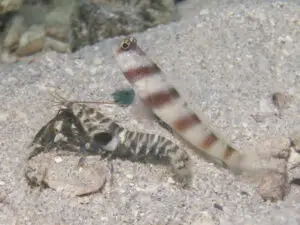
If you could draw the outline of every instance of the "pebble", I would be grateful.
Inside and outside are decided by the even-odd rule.
[[[5,49],[1,51],[0,60],[1,62],[8,63],[12,63],[17,61],[17,57],[13,54],[8,51],[10,50]]]
[[[291,97],[286,94],[278,92],[277,92],[273,94],[272,95],[272,100],[273,104],[277,107],[278,110],[281,110],[286,106],[290,99],[290,98]]]
[[[10,48],[8,49],[13,50],[16,48],[17,48],[21,35],[24,28],[24,18],[21,16],[16,16],[12,18],[11,24],[6,31],[5,37],[3,42],[3,46],[6,48]]]
[[[288,178],[286,173],[281,173],[274,170],[267,170],[269,171],[265,171],[265,173],[262,177],[259,183],[258,188],[258,192],[262,198],[266,201],[268,201],[275,202],[279,200],[283,200],[289,190],[289,186],[288,181],[287,183]]]
[[[55,157],[54,159],[55,163],[60,163],[64,160],[60,157]]]
[[[88,156],[84,167],[79,168],[75,165],[78,164],[78,157],[74,156],[64,156],[58,157],[53,153],[42,153],[28,161],[27,168],[26,166],[25,172],[27,179],[32,183],[36,185],[46,184],[51,188],[68,196],[74,197],[77,196],[83,196],[95,193],[102,189],[104,186],[109,172],[105,165],[99,163],[99,158],[93,157]],[[61,160],[63,160],[63,163],[57,163]]]
[[[6,202],[5,201],[7,197],[7,195],[4,190],[0,189],[0,203]]]
[[[298,131],[296,132],[294,132],[291,136],[291,142],[290,153],[288,161],[288,170],[290,170],[300,166],[300,132]]]
[[[283,159],[287,160],[289,156],[289,151],[291,144],[291,142],[289,138],[288,137],[278,136],[274,136],[274,137],[269,139],[269,140],[264,141],[259,149],[259,154],[263,157],[268,159],[269,162],[270,158],[277,159]],[[271,166],[269,163],[268,161],[268,167],[269,166]],[[274,166],[273,169],[275,169]],[[266,150],[267,148],[267,152]]]
[[[63,25],[46,25],[46,35],[55,39],[66,42],[69,40],[69,28]]]
[[[296,151],[300,151],[300,131],[296,131],[291,135],[291,139],[292,145]]]
[[[70,47],[68,43],[65,43],[58,40],[56,40],[50,37],[47,37],[45,41],[44,47],[45,49],[49,49],[54,50],[58,52],[63,53],[70,51]]]
[[[6,13],[14,11],[18,11],[22,5],[23,4],[23,0],[1,0],[0,3],[0,15],[2,14],[6,14]]]
[[[108,1],[104,3],[100,1],[91,2],[87,0],[83,0],[78,4],[71,0],[55,1],[27,0],[0,0],[0,32],[1,36],[0,41],[0,61],[3,63],[11,63],[20,60],[19,57],[28,56],[44,51],[53,50],[60,53],[64,53],[74,51],[82,46],[95,43],[106,38],[144,30],[149,27],[152,27],[179,19],[176,7],[172,0],[161,1],[161,4],[149,4],[148,0],[144,0],[138,3],[134,1],[129,1],[132,9],[127,13],[119,12],[119,7],[128,4],[121,1]],[[151,20],[140,16],[145,13]],[[145,5],[149,6],[147,9],[140,6]],[[131,21],[130,23],[123,23],[126,20]],[[204,14],[210,11],[202,11]],[[1,32],[5,28],[5,33]],[[13,11],[13,14],[7,14]],[[121,19],[125,15],[126,18]]]
[[[288,161],[288,170],[295,169],[293,168],[299,167],[300,163],[300,156],[299,152],[296,151],[295,148],[292,147],[290,153],[290,155]]]
[[[45,18],[46,24],[51,25],[57,24],[60,25],[69,25],[70,23],[70,18],[72,11],[72,7],[69,5],[65,6],[67,7],[57,7],[53,10],[47,14]]]
[[[45,30],[43,25],[33,25],[22,35],[19,43],[19,47],[16,52],[18,54],[16,55],[23,56],[30,55],[37,52],[41,51],[44,45],[45,39]]]

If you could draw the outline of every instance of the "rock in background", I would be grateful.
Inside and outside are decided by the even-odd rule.
[[[93,44],[106,38],[123,35],[127,35],[136,32],[140,32],[144,30],[161,24],[165,24],[170,22],[176,18],[176,10],[174,0],[135,1],[125,1],[121,0],[109,2],[111,1],[104,0],[92,1],[84,0],[80,0],[73,13],[71,23],[71,47],[73,51],[78,49],[78,48],[88,44]]]
[[[140,1],[134,0],[129,1],[119,0],[112,1],[104,0],[97,0],[93,1],[83,0],[24,0],[4,0],[0,2],[0,46],[1,52],[0,59],[0,63],[9,63],[17,61],[21,57],[31,55],[43,51],[54,50],[58,52],[65,52],[74,51],[84,46],[96,43],[106,38],[138,32],[142,32],[146,29],[162,24],[168,23],[179,18],[174,1],[175,0],[144,0]]]

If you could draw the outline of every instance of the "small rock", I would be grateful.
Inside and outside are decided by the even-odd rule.
[[[72,9],[73,9],[72,5],[69,4],[63,7],[61,6],[56,8],[47,14],[45,20],[46,22],[45,27],[47,36],[54,38],[58,40],[63,41],[65,42],[69,40],[69,33],[71,17]]]
[[[99,164],[99,158],[94,156],[95,157],[88,156],[84,167],[79,168],[76,166],[78,163],[78,157],[70,155],[61,157],[64,161],[60,163],[56,163],[55,159],[56,159],[55,153],[50,152],[48,153],[42,153],[35,157],[31,159],[27,162],[27,167],[25,171],[25,175],[31,186],[46,186],[64,194],[70,196],[82,196],[92,194],[97,192],[102,189],[106,182],[108,170],[104,165]]]
[[[172,177],[168,177],[168,180],[167,180],[169,184],[173,184],[172,185],[176,184],[176,182]]]
[[[11,53],[6,49],[7,50],[3,50],[1,53],[0,57],[0,61],[2,61],[4,63],[12,63],[17,61],[17,57],[12,53]]]
[[[283,159],[287,160],[289,156],[290,148],[291,144],[291,140],[287,137],[281,136],[275,136],[263,142],[261,147],[259,149],[259,154],[263,157],[268,158],[268,164],[270,159],[270,158],[279,159]]]
[[[272,95],[272,101],[274,105],[275,105],[278,110],[282,110],[287,104],[289,101],[291,97],[288,95],[284,93],[277,92],[273,94]]]
[[[56,25],[46,25],[46,35],[55,39],[66,42],[69,40],[69,27],[64,25],[60,25],[54,24]]]
[[[6,201],[7,195],[4,190],[0,189],[0,203],[4,203]]]
[[[47,14],[45,19],[47,25],[64,25],[68,26],[70,23],[70,18],[72,11],[72,6],[68,5],[65,7],[58,7],[53,10]]]
[[[298,178],[292,178],[290,183],[293,185],[295,185],[300,186],[300,179]]]
[[[294,135],[293,133],[290,139],[291,139],[290,153],[288,161],[288,169],[290,170],[296,168],[294,167],[299,167],[300,163],[300,132],[294,132]]]
[[[0,32],[3,32],[4,28],[5,28],[7,23],[11,20],[12,16],[9,12],[8,14],[2,15],[0,13]]]
[[[45,31],[44,26],[40,25],[33,25],[22,35],[19,43],[19,47],[16,52],[18,56],[24,56],[28,55],[41,51],[44,45],[45,39]]]
[[[291,136],[291,138],[292,146],[295,150],[300,152],[300,131],[295,131]]]
[[[70,48],[69,49],[69,44],[67,43],[62,42],[49,37],[47,37],[45,41],[44,48],[47,49],[48,49],[48,48],[56,51],[62,53],[68,52]]]
[[[0,3],[0,15],[2,14],[6,14],[6,13],[14,11],[18,11],[22,5],[23,4],[23,0],[1,0]]]
[[[223,207],[219,204],[215,203],[213,204],[214,208],[215,208],[219,210],[223,211]]]
[[[24,28],[24,18],[21,16],[14,16],[12,20],[10,25],[8,27],[5,32],[5,37],[3,42],[3,46],[6,48],[10,49],[12,51],[16,49],[18,45],[21,35],[22,32]]]
[[[92,182],[88,183],[82,183],[81,187],[78,187],[74,194],[77,196],[82,196],[92,194],[97,192],[102,189],[106,181],[108,171],[107,170],[104,166],[98,166],[91,170],[89,173],[91,173],[90,178]]]
[[[281,173],[274,170],[267,170],[263,175],[259,183],[258,188],[258,192],[262,198],[266,201],[268,201],[275,202],[279,200],[283,200],[289,190],[288,178],[286,173]]]
[[[300,153],[296,151],[295,150],[293,147],[291,147],[290,156],[288,160],[288,170],[295,169],[293,168],[299,167],[300,163]]]
[[[71,30],[70,34],[71,38],[71,47],[73,52],[82,47],[89,44],[94,44],[106,38],[130,34],[136,32],[141,32],[148,28],[154,27],[160,24],[166,24],[178,19],[178,12],[174,3],[174,0],[166,0],[154,1],[144,0],[136,1],[132,0],[126,1],[100,1],[78,0],[71,17]]]
[[[60,163],[64,160],[60,157],[55,157],[54,160],[56,163]]]

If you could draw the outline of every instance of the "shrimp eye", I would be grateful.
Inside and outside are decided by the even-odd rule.
[[[93,140],[95,142],[103,146],[108,144],[112,139],[113,138],[111,134],[106,132],[100,132],[102,133],[98,133],[94,135]]]

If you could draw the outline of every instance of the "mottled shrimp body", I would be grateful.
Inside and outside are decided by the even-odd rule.
[[[54,118],[49,121],[46,125],[41,128],[35,136],[32,144],[33,150],[30,154],[29,159],[35,156],[45,150],[50,150],[54,148],[62,148],[66,150],[70,148],[83,153],[90,153],[133,161],[148,162],[158,164],[165,164],[170,165],[175,176],[174,178],[180,182],[182,186],[187,186],[191,179],[188,154],[171,141],[159,135],[141,132],[131,131],[119,125],[96,109],[83,104],[66,100],[60,97],[58,102],[62,107]]]
[[[69,147],[74,148],[82,141],[77,134],[78,134],[77,130],[73,125],[72,127],[73,121],[73,116],[68,110],[64,109],[60,109],[55,117],[52,119],[38,131],[33,140],[31,144],[32,151],[27,159],[31,159],[33,157],[46,150],[49,150],[55,147],[64,146],[68,145]]]
[[[184,185],[189,183],[191,178],[190,165],[190,160],[188,154],[182,149],[177,145],[171,141],[157,134],[144,133],[140,132],[131,131],[124,129],[119,135],[121,141],[121,145],[123,150],[122,154],[128,155],[132,157],[132,160],[144,161],[148,161],[156,163],[158,162],[162,163],[166,163],[170,165],[175,175],[175,178],[180,181]]]
[[[243,158],[241,153],[229,145],[213,131],[209,127],[206,121],[201,120],[201,118],[188,107],[186,102],[180,95],[176,88],[169,84],[165,79],[165,77],[162,71],[156,63],[147,57],[146,53],[137,45],[137,41],[134,37],[130,37],[123,40],[119,48],[115,53],[116,60],[119,67],[122,71],[125,77],[130,83],[136,91],[137,94],[146,106],[150,108],[157,117],[167,124],[189,143],[202,152],[212,157],[218,161],[220,160],[232,169],[239,169],[241,160]]]
[[[77,126],[81,127],[86,135],[89,137],[91,144],[94,148],[95,151],[97,147],[99,151],[100,150],[111,151],[115,151],[118,146],[118,140],[116,139],[116,135],[122,128],[118,126],[112,120],[93,108],[83,104],[73,103],[69,103],[68,107],[72,112],[77,121]]]
[[[171,141],[159,135],[133,131],[128,130],[116,123],[111,119],[100,112],[86,105],[73,103],[69,105],[71,110],[77,119],[79,124],[90,139],[91,146],[93,146],[94,150],[109,154],[115,157],[121,158],[133,161],[138,161],[160,163],[165,163],[171,165],[172,169],[175,174],[175,178],[185,185],[190,181],[189,160],[188,154],[177,145]]]

